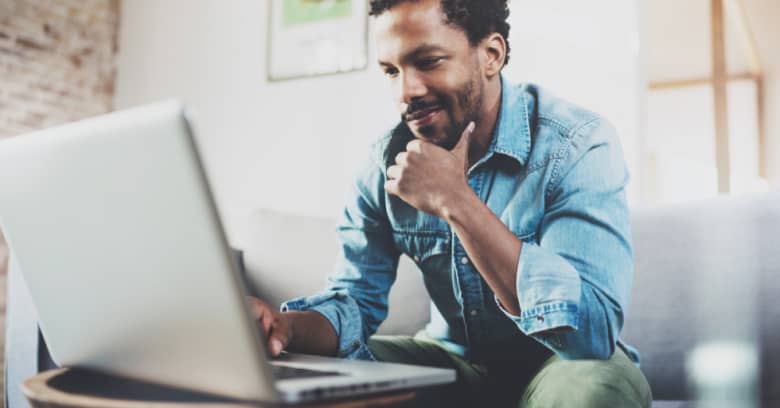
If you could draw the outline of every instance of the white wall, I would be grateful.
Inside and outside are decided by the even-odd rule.
[[[766,73],[765,86],[766,90],[765,101],[765,124],[767,143],[766,147],[768,160],[768,178],[770,183],[775,190],[780,189],[780,87],[780,64],[771,71]],[[775,58],[780,59],[780,52]]]
[[[714,106],[712,86],[707,85],[685,87],[649,92],[647,109],[648,119],[648,138],[645,151],[651,160],[653,176],[644,180],[644,187],[650,191],[653,203],[666,204],[714,197],[718,195],[718,178],[716,160]],[[731,175],[731,191],[736,194],[767,190],[767,183],[759,178],[758,164],[758,137],[756,91],[755,82],[748,80],[731,81],[727,87],[728,97],[729,144]]]
[[[647,76],[653,82],[711,77],[711,49],[710,2],[706,0],[642,0],[641,4],[643,20],[643,43],[644,65]],[[700,87],[700,89],[682,88],[675,91],[651,92],[661,97],[649,96],[650,99],[665,100],[658,103],[649,102],[648,111],[651,121],[661,120],[659,123],[648,123],[651,133],[646,137],[647,148],[643,149],[652,163],[648,163],[648,170],[643,185],[644,201],[666,201],[664,197],[653,197],[658,190],[653,184],[665,182],[654,175],[653,165],[664,167],[657,169],[669,175],[681,169],[704,176],[701,167],[684,165],[684,158],[675,165],[668,165],[668,160],[653,160],[653,145],[663,136],[658,130],[684,127],[702,134],[697,136],[682,135],[681,144],[686,144],[699,137],[713,138],[714,133],[712,121],[711,87]],[[755,42],[756,50],[765,75],[765,124],[767,143],[764,148],[768,158],[768,185],[775,189],[780,188],[780,115],[775,114],[780,111],[780,25],[776,24],[780,16],[780,0],[740,0],[741,8],[745,13],[745,20]],[[729,72],[734,74],[748,72],[750,68],[749,51],[733,8],[725,7],[725,32],[726,60]],[[730,122],[732,138],[745,136],[745,127],[754,127],[755,119],[744,117],[753,123],[735,127]],[[688,199],[694,191],[683,192],[681,183],[676,189],[682,192],[672,194],[675,200]],[[733,93],[730,86],[729,93],[730,105],[743,96],[738,90]],[[732,140],[731,150],[743,148],[746,144],[739,140]],[[692,148],[712,149],[712,141],[708,140]],[[709,93],[706,98],[694,97],[695,101],[690,102],[691,97],[699,93]],[[687,114],[695,118],[683,124],[684,118],[676,119]],[[757,168],[755,160],[747,165],[753,170]],[[712,168],[706,170],[708,179],[712,173]],[[732,178],[741,178],[740,174],[732,174]],[[753,106],[754,101],[746,101]],[[709,179],[704,184],[713,181]]]
[[[757,49],[765,75],[765,96],[766,136],[768,140],[766,148],[768,156],[768,180],[775,190],[780,189],[780,113],[780,72],[780,27],[777,23],[780,18],[780,1],[774,0],[743,0],[747,18],[756,41]]]
[[[303,214],[337,215],[353,170],[365,154],[365,147],[394,123],[398,117],[386,82],[372,64],[367,71],[311,79],[274,83],[265,82],[266,19],[268,2],[251,0],[220,2],[210,0],[136,0],[122,2],[120,31],[118,81],[114,106],[118,109],[173,96],[179,97],[195,109],[198,139],[219,205],[232,240],[240,240],[242,222],[253,208],[265,207]],[[608,116],[619,129],[634,178],[630,191],[632,202],[638,197],[639,69],[636,1],[601,0],[585,3],[575,0],[514,0],[512,4],[512,33],[513,59],[505,73],[515,81],[535,81],[563,96]],[[369,61],[375,61],[372,43]]]

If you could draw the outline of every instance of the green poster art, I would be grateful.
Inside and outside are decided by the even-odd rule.
[[[283,0],[283,26],[291,26],[319,22],[336,18],[349,17],[352,13],[352,4],[353,0]]]

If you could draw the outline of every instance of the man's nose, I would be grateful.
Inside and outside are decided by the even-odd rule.
[[[415,99],[425,96],[427,93],[427,89],[424,83],[418,75],[412,71],[408,71],[401,74],[400,95],[401,103],[408,105]]]

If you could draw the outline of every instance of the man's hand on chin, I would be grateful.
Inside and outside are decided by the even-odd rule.
[[[409,204],[418,209],[440,217],[446,220],[450,209],[460,198],[473,193],[468,183],[467,177],[469,150],[472,136],[475,126],[474,122],[470,122],[462,134],[460,139],[455,147],[449,151],[432,143],[416,139],[408,143],[406,151],[398,154],[395,159],[395,165],[390,166],[387,171],[387,180],[384,187],[388,193],[397,196]]]

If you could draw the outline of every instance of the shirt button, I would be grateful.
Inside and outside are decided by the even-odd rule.
[[[461,258],[461,262],[463,265],[467,265],[469,263],[469,259],[465,256]]]
[[[420,257],[415,255],[413,258],[415,262],[419,262],[420,261]]]
[[[476,317],[478,314],[479,313],[478,310],[474,309],[470,311],[470,315],[473,317]]]

